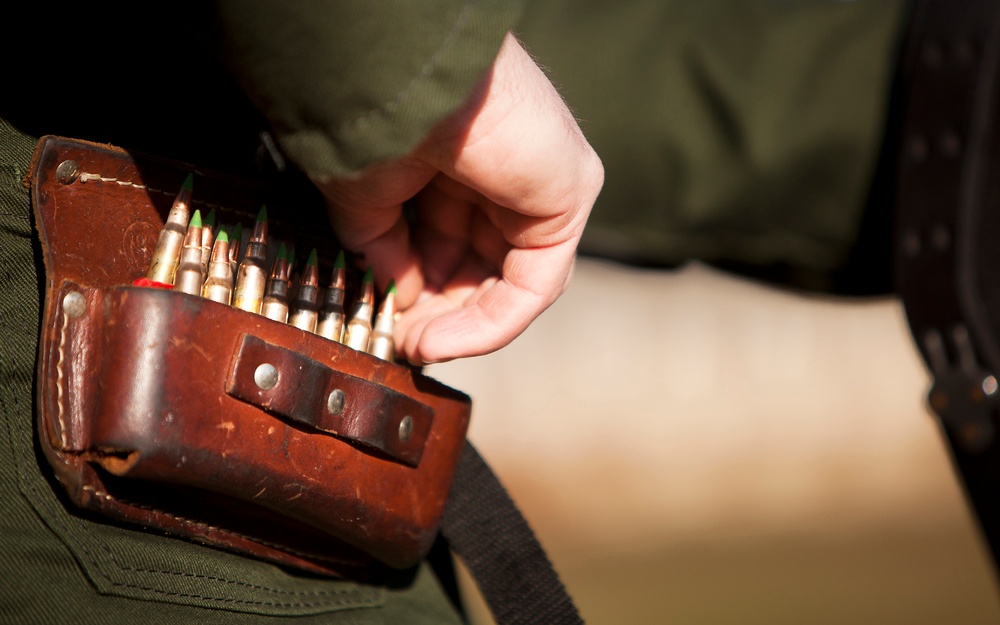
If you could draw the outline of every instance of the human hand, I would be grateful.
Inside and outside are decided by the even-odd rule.
[[[572,272],[577,246],[588,216],[603,183],[603,166],[553,86],[512,36],[507,35],[491,71],[465,105],[436,127],[412,155],[376,166],[351,179],[315,179],[327,200],[334,229],[345,248],[363,254],[380,286],[395,278],[401,314],[395,328],[396,350],[416,365],[490,353],[508,344],[565,291]],[[402,203],[413,199],[417,218],[411,225],[403,216]]]

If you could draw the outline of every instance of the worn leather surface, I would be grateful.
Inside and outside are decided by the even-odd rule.
[[[282,211],[282,197],[262,185],[105,146],[48,136],[40,142],[34,160],[33,201],[46,264],[46,298],[39,357],[38,424],[43,450],[74,503],[117,519],[254,555],[283,564],[325,574],[356,575],[383,565],[401,569],[419,562],[433,543],[468,424],[472,404],[467,396],[400,364],[390,363],[290,326],[195,296],[128,285],[144,274],[172,198],[188,172],[195,172],[193,208],[216,208],[220,223],[251,223],[262,203],[267,205],[273,231],[332,262],[337,248],[325,222],[282,221],[280,215],[301,215],[301,206]],[[273,389],[261,390],[252,379],[259,359],[276,367],[279,382]],[[331,410],[327,401],[331,388],[343,392],[343,406]]]

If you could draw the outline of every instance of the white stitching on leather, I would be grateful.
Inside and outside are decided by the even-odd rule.
[[[111,177],[106,177],[99,174],[85,172],[80,174],[79,182],[84,183],[94,181],[108,183],[113,183],[123,187],[129,187],[149,192],[173,197],[175,193],[168,191],[147,186],[143,184]],[[219,204],[192,199],[191,204],[201,206],[210,209],[218,209],[240,215],[256,218],[256,213],[251,213],[243,210],[231,209]]]
[[[128,186],[160,193],[165,193],[164,191],[150,188],[145,185],[136,183],[130,181],[115,179],[117,178],[104,177],[99,174],[89,173],[84,172],[80,175],[79,179],[82,184],[93,180],[97,180],[103,182],[113,182],[121,186]]]
[[[64,375],[63,368],[65,357],[65,346],[69,316],[64,310],[62,317],[62,325],[60,331],[60,340],[58,350],[58,358],[56,366],[57,374],[56,380],[57,398],[57,418],[60,428],[59,432],[62,448],[66,449],[68,445],[64,415],[65,411],[64,406],[64,390],[63,385]]]

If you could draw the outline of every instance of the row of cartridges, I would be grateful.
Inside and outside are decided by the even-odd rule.
[[[394,359],[393,329],[396,311],[394,282],[390,282],[377,312],[374,308],[374,283],[371,268],[366,271],[350,316],[345,311],[346,265],[343,251],[338,254],[328,286],[321,290],[317,253],[314,248],[294,280],[294,254],[282,241],[268,271],[266,266],[268,251],[268,225],[266,207],[261,208],[240,258],[242,226],[238,224],[231,229],[215,226],[214,211],[204,220],[199,210],[190,211],[194,178],[189,174],[175,198],[159,236],[146,277],[135,281],[136,285],[169,289],[203,297],[294,326],[389,361]]]

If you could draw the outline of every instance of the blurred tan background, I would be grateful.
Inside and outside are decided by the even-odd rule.
[[[472,395],[474,405],[470,437],[510,490],[539,536],[588,624],[1000,623],[1000,601],[992,567],[965,503],[934,421],[923,402],[929,379],[908,334],[900,305],[894,300],[835,300],[779,291],[695,264],[678,271],[641,270],[583,258],[569,291],[510,346],[490,356],[429,367],[427,373]],[[491,622],[470,590],[476,623]]]

